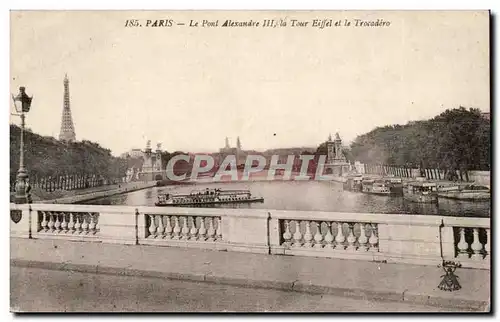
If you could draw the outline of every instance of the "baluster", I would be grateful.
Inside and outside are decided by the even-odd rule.
[[[70,213],[70,216],[68,225],[68,229],[73,235],[75,226],[74,220],[73,213]]]
[[[479,239],[479,229],[477,228],[473,228],[473,243],[471,244],[471,248],[473,252],[472,256],[473,257],[471,258],[478,259],[482,258],[482,254],[481,254],[483,246],[480,242]]]
[[[156,231],[156,237],[161,238],[162,238],[165,230],[163,223],[163,217],[162,215],[158,215],[154,217],[157,217],[158,219],[158,225]]]
[[[187,223],[187,218],[189,217],[184,216],[183,219],[183,224],[181,232],[182,234],[182,238],[187,239],[189,239],[189,229]]]
[[[290,229],[290,220],[284,220],[285,230],[283,234],[284,244],[289,245],[291,244],[291,239],[292,235]]]
[[[348,231],[347,242],[348,244],[347,249],[351,250],[355,250],[355,246],[356,238],[354,234],[354,223],[348,223]]]
[[[314,247],[317,248],[321,248],[323,247],[322,243],[323,237],[321,231],[321,222],[316,222],[316,232],[314,236],[315,243]]]
[[[300,229],[300,222],[301,221],[297,220],[295,222],[295,232],[293,235],[293,246],[300,247],[302,244],[302,235]]]
[[[190,232],[190,238],[195,241],[197,236],[198,230],[196,226],[196,217],[191,217],[192,225]]]
[[[172,238],[172,234],[173,228],[171,225],[171,220],[170,216],[165,216],[166,218],[165,236],[165,238],[169,239]]]
[[[307,247],[311,247],[312,245],[311,240],[312,242],[313,237],[311,233],[310,226],[310,221],[306,221],[306,231],[304,235],[304,242],[305,240],[304,246]]]
[[[486,233],[486,241],[484,245],[485,251],[485,257],[488,256],[490,256],[490,229],[485,229]]]
[[[174,237],[172,238],[176,239],[180,239],[180,232],[181,230],[179,221],[179,217],[177,216],[175,216],[174,219],[174,227],[173,229]]]
[[[153,238],[155,237],[156,229],[155,220],[154,215],[148,215],[150,219],[150,225],[148,229],[149,231],[149,236],[147,236]]]
[[[344,243],[345,241],[345,237],[343,231],[343,223],[341,222],[337,222],[337,235],[335,238],[336,245],[335,249],[337,250],[341,250],[345,249]]]
[[[89,226],[89,225],[86,218],[85,214],[82,214],[82,223],[81,227],[82,229],[82,233],[87,234],[90,232],[88,230]]]
[[[326,243],[325,248],[327,248],[331,249],[334,247],[333,242],[334,238],[331,232],[331,222],[326,222],[327,228],[327,232],[324,239]]]
[[[62,219],[63,219],[61,223],[61,228],[62,232],[66,233],[67,232],[68,224],[66,221],[66,213],[63,212],[62,215]]]
[[[76,220],[75,227],[74,225],[75,230],[75,234],[76,233],[80,234],[81,232],[81,227],[80,218],[79,214],[75,214]]]
[[[213,218],[211,217],[209,217],[209,228],[207,233],[208,235],[208,241],[214,241],[215,230],[214,227]]]
[[[461,227],[460,229],[459,227],[459,239],[457,244],[458,252],[457,257],[462,258],[467,258],[469,257],[468,250],[468,243],[466,242],[465,235],[465,229]]]
[[[376,233],[376,225],[374,224],[369,224],[371,228],[371,234],[369,239],[370,249],[372,250],[376,250],[378,247],[378,237]]]
[[[89,230],[91,234],[95,235],[96,233],[96,224],[94,218],[94,214],[90,213],[89,212],[90,219]]]
[[[360,230],[360,235],[358,239],[359,248],[363,250],[368,250],[369,246],[367,243],[368,243],[368,239],[366,235],[366,227],[364,227],[368,224],[362,223],[359,224]]]
[[[54,224],[54,229],[57,233],[61,232],[59,231],[61,224],[59,220],[59,213],[55,213],[56,220]]]
[[[204,241],[206,240],[206,236],[207,230],[205,226],[205,219],[204,217],[200,217],[200,227],[198,232],[198,236],[199,240]]]
[[[217,219],[216,240],[222,240],[222,230],[221,219],[219,216]]]
[[[46,212],[42,212],[41,231],[42,230],[46,232],[47,232],[49,228],[48,226],[48,222],[46,216]]]

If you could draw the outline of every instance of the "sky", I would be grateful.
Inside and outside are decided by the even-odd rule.
[[[19,86],[25,86],[28,94],[35,96],[26,123],[33,132],[58,138],[63,106],[63,80],[66,72],[70,81],[71,108],[77,140],[94,140],[117,155],[133,148],[144,148],[147,140],[151,140],[153,147],[159,141],[167,151],[210,152],[223,147],[227,136],[234,147],[238,135],[244,149],[261,150],[284,147],[317,146],[337,131],[346,143],[378,126],[432,118],[447,109],[463,106],[489,111],[489,21],[487,12],[456,11],[452,12],[338,11],[311,12],[163,11],[11,11],[11,37],[10,92],[16,94]],[[360,19],[367,21],[382,19],[390,23],[389,27],[333,27],[320,29],[310,25],[313,19],[349,20]],[[288,26],[279,28],[219,27],[226,19],[237,21],[260,20],[285,18]],[[173,27],[145,27],[146,20],[173,19]],[[220,21],[218,27],[188,27],[191,21]],[[144,27],[125,27],[126,19],[138,19]],[[291,27],[291,19],[310,22],[307,27]],[[10,122],[19,123],[16,117]]]

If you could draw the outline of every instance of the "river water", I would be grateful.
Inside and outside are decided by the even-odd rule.
[[[217,183],[155,187],[87,202],[87,204],[143,206],[154,206],[158,195],[162,193],[188,193],[194,190],[209,188],[236,189],[250,190],[253,196],[264,197],[264,202],[260,203],[219,205],[216,207],[290,210],[347,212],[366,213],[410,214],[444,215],[449,216],[489,217],[490,209],[490,202],[470,202],[450,200],[440,198],[438,204],[421,204],[409,202],[400,197],[394,197],[371,195],[358,192],[343,191],[342,183],[314,181],[258,181],[250,182]]]

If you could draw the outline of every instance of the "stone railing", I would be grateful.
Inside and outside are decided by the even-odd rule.
[[[293,211],[250,209],[147,207],[46,204],[18,205],[11,203],[11,237],[49,239],[61,239],[94,242],[201,248],[219,250],[302,256],[309,256],[354,259],[384,262],[440,265],[444,259],[461,263],[463,267],[490,269],[490,221],[486,218],[471,218],[413,215],[375,214]]]
[[[144,244],[170,246],[193,247],[220,249],[225,249],[222,228],[222,215],[220,211],[206,211],[196,212],[197,209],[192,209],[188,212],[178,209],[164,209],[152,207],[144,207],[137,210],[137,214],[141,230],[139,240],[139,244]]]
[[[99,214],[94,212],[79,212],[57,211],[38,211],[38,217],[34,216],[38,223],[37,234],[49,234],[55,236],[75,237],[77,239],[84,239],[87,237],[95,237],[99,235],[99,228],[98,224],[99,218]]]
[[[443,223],[444,227],[443,232],[446,236],[443,246],[443,256],[448,260],[459,261],[465,266],[490,268],[490,248],[491,244],[490,223],[490,218],[469,218],[443,217]]]
[[[362,259],[386,262],[401,262],[421,264],[432,264],[441,262],[440,250],[441,244],[439,233],[442,217],[434,216],[408,215],[376,214],[344,213],[287,211],[273,211],[271,222],[278,234],[271,234],[277,239],[272,242],[272,252],[278,254],[330,257],[352,259]]]

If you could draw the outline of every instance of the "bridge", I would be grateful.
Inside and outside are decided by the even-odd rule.
[[[331,296],[368,301],[390,301],[424,307],[426,311],[448,309],[452,311],[461,310],[484,311],[489,309],[490,293],[490,218],[467,218],[463,217],[272,210],[256,209],[222,209],[112,206],[51,204],[11,204],[10,236],[11,240],[11,266],[16,268],[47,269],[85,273],[136,276],[240,287],[262,288],[267,290],[295,292],[302,294]],[[462,289],[455,292],[444,292],[437,288],[444,273],[440,266],[445,260],[462,264],[457,272]]]

